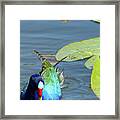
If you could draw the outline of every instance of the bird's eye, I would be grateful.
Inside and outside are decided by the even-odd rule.
[[[43,66],[43,70],[45,70],[45,66]]]
[[[38,88],[41,89],[45,86],[44,85],[42,81],[41,80],[38,84]]]

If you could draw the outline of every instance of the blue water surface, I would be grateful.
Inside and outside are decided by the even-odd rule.
[[[70,43],[75,42],[82,40],[100,36],[100,24],[87,20],[74,20],[69,21],[66,23],[62,21],[56,20],[21,20],[20,23],[20,91],[25,90],[26,87],[29,81],[30,76],[35,73],[39,72],[41,68],[41,64],[36,55],[32,53],[32,50],[35,49],[39,51],[43,54],[56,54],[57,50]],[[65,100],[94,100],[98,99],[91,89],[89,87],[90,82],[91,70],[85,68],[84,64],[86,60],[80,60],[82,61],[72,62],[61,62],[58,66],[62,69],[64,69],[65,81],[65,83],[66,87],[62,89],[62,99]]]

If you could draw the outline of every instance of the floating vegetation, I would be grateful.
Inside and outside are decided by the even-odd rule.
[[[99,97],[100,95],[100,60],[99,56],[97,56],[95,61],[94,64],[91,77],[91,87],[95,94]]]
[[[76,42],[69,44],[65,46],[59,50],[58,51],[56,54],[56,58],[58,61],[62,59],[62,58],[66,58],[62,61],[70,62],[71,61],[75,61],[84,59],[89,58],[85,63],[84,65],[89,69],[94,69],[92,70],[91,79],[91,84],[90,88],[91,87],[93,91],[96,95],[98,98],[100,95],[100,38],[98,37],[94,38],[92,38],[87,40],[79,41],[81,42]]]
[[[67,23],[71,21],[69,20],[62,20],[61,19],[62,23]]]
[[[99,23],[100,25],[100,20],[90,20],[96,23]]]
[[[97,56],[93,56],[91,57],[86,61],[84,65],[85,65],[85,67],[89,68],[87,69],[92,69],[96,60]]]
[[[99,55],[100,51],[99,37],[95,37],[97,38],[87,39],[89,40],[84,40],[79,42],[75,42],[67,45],[62,48],[59,50],[58,51],[56,55],[56,58],[58,61],[65,57],[67,58],[62,61],[74,61],[87,58],[92,56],[95,55]]]

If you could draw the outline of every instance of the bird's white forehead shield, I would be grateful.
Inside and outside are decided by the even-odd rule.
[[[45,86],[44,85],[42,81],[41,80],[38,84],[38,88],[41,89]]]

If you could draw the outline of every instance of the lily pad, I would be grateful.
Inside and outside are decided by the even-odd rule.
[[[100,20],[95,20],[95,21],[100,23]]]
[[[93,22],[98,23],[100,24],[100,20],[92,20]]]
[[[91,57],[86,61],[84,65],[85,65],[85,67],[89,68],[87,69],[92,69],[96,60],[98,56],[93,56]]]
[[[74,61],[82,59],[87,58],[94,55],[97,56],[95,55],[99,55],[100,49],[100,42],[99,37],[97,37],[95,38],[90,39],[79,41],[81,42],[76,42],[69,44],[65,46],[59,50],[58,51],[56,55],[56,58],[58,61],[61,60],[61,59],[66,57],[67,58],[62,61]]]
[[[100,95],[100,59],[98,55],[96,58],[96,60],[93,67],[91,78],[91,87],[93,91],[96,95],[98,98]]]

